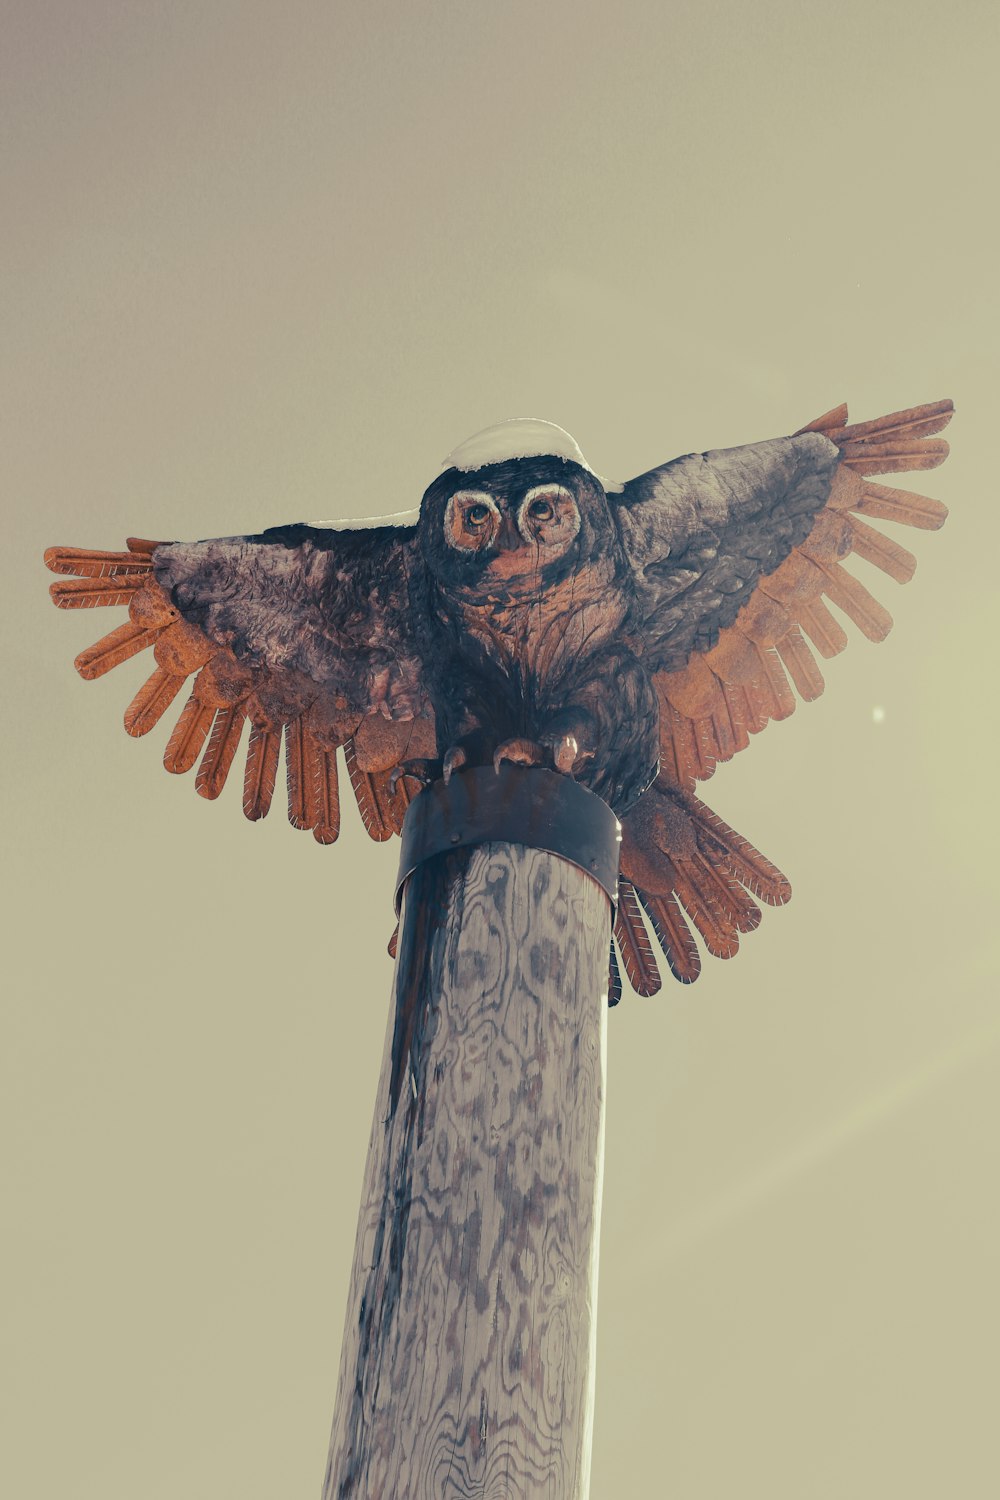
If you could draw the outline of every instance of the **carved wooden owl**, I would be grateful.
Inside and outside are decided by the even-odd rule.
[[[570,436],[552,424],[519,419],[485,431],[455,450],[415,511],[362,523],[298,524],[247,536],[188,543],[128,542],[125,553],[51,548],[45,562],[68,579],[51,586],[58,606],[128,605],[130,619],[77,658],[78,671],[91,679],[150,646],[157,666],[126,711],[125,728],[135,737],[150,730],[193,674],[193,687],[166,748],[166,769],[182,773],[199,762],[195,787],[206,798],[219,795],[249,722],[243,806],[253,820],[269,811],[283,737],[290,821],[330,844],[339,833],[338,751],[342,751],[366,827],[376,840],[396,833],[419,780],[501,760],[553,765],[606,799],[623,820],[622,878],[615,937],[632,986],[649,995],[661,985],[643,911],[675,977],[689,983],[701,967],[689,920],[711,953],[728,958],[762,915],[753,895],[775,905],[791,894],[785,876],[693,795],[693,788],[769,722],[824,688],[817,660],[843,650],[847,636],[825,601],[831,601],[873,641],[889,632],[891,617],[842,563],[852,551],[902,583],[913,573],[914,558],[862,517],[935,529],[947,515],[941,503],[871,482],[870,475],[938,466],[949,450],[938,434],[953,414],[946,400],[849,427],[843,405],[789,437],[674,460],[620,486],[601,482]],[[610,1001],[621,993],[613,944]]]

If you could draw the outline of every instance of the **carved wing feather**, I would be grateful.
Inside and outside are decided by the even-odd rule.
[[[938,402],[865,423],[845,426],[846,407],[831,414],[836,425],[811,430],[826,438],[839,457],[824,505],[815,513],[808,531],[771,572],[762,574],[728,626],[720,628],[711,648],[691,655],[683,666],[653,676],[661,706],[661,776],[688,790],[749,742],[748,736],[794,711],[795,692],[809,702],[823,691],[823,675],[813,652],[828,659],[846,648],[848,635],[826,605],[829,600],[871,640],[882,641],[893,625],[889,612],[843,564],[852,552],[899,583],[910,581],[917,563],[910,552],[862,518],[875,516],[926,529],[940,528],[948,513],[940,501],[871,483],[869,473],[937,466],[947,456],[947,444],[928,435],[939,432],[953,415],[951,402]]]
[[[939,501],[872,482],[870,475],[936,467],[948,454],[947,444],[936,437],[952,417],[952,402],[941,401],[850,426],[846,404],[823,415],[791,439],[721,454],[665,466],[670,483],[658,489],[653,475],[625,487],[624,538],[641,536],[639,607],[651,611],[650,654],[665,664],[653,676],[660,707],[660,775],[623,826],[622,872],[634,889],[675,976],[689,981],[698,973],[689,919],[711,953],[725,957],[737,952],[740,933],[757,926],[761,913],[747,892],[770,904],[783,904],[791,888],[781,872],[693,795],[694,785],[749,744],[750,736],[794,711],[796,696],[813,701],[825,688],[819,661],[842,652],[849,638],[827,602],[844,614],[872,641],[882,641],[892,626],[891,615],[843,563],[853,553],[901,584],[912,578],[916,561],[907,549],[868,523],[875,518],[931,530],[942,526],[948,512]],[[619,910],[622,952],[642,942],[634,901]],[[701,482],[717,461],[722,478],[710,476],[707,493],[676,499],[675,479]],[[733,496],[729,513],[719,509],[719,485]],[[657,503],[675,512],[659,519],[648,512]],[[807,435],[810,446],[795,457],[795,444]],[[754,499],[745,487],[748,480],[763,486]],[[738,582],[727,594],[720,584]]]
[[[623,967],[633,989],[640,995],[649,996],[660,990],[661,981],[656,958],[641,918],[637,895],[632,885],[623,879],[619,885],[618,902],[614,931],[614,936],[621,954]]]
[[[284,739],[289,821],[324,845],[336,841],[341,823],[336,751],[341,747],[366,829],[380,841],[399,831],[410,794],[404,781],[390,791],[391,772],[407,754],[434,754],[433,715],[421,679],[420,656],[409,615],[408,578],[413,555],[412,534],[402,527],[332,531],[293,526],[251,537],[187,544],[166,544],[131,538],[124,552],[51,547],[44,560],[60,577],[50,592],[61,609],[127,605],[130,618],[77,657],[77,670],[91,680],[152,646],[156,665],[125,711],[125,729],[135,738],[150,732],[188,682],[191,690],[165,747],[164,764],[174,774],[196,769],[195,790],[210,800],[221,794],[249,721],[243,792],[243,811],[252,821],[267,815],[275,791],[280,747]]]

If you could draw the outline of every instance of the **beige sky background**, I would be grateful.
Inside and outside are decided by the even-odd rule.
[[[932,1500],[998,1495],[1000,1059],[996,860],[997,346],[997,12],[990,3],[792,3],[321,3],[317,0],[8,0],[2,20],[4,572],[5,960],[2,1066],[4,1352],[0,1492],[18,1500],[276,1500],[320,1491],[362,1171],[388,998],[394,849],[368,844],[352,807],[339,845],[325,851],[281,820],[246,824],[235,785],[214,805],[159,767],[166,730],[133,744],[119,723],[144,664],[83,684],[71,659],[120,616],[56,613],[46,599],[45,544],[118,546],[127,534],[198,539],[319,515],[359,516],[412,506],[455,443],[501,416],[538,414],[568,427],[601,473],[624,478],[680,453],[787,433],[846,397],[857,419],[949,394],[957,403],[952,459],[920,485],[953,507],[942,534],[913,534],[919,572],[905,590],[877,576],[897,630],[877,649],[859,636],[827,670],[827,695],[766,732],[705,788],[710,803],[787,871],[796,892],[728,964],[709,962],[697,986],[626,1001],[612,1016],[593,1497]]]

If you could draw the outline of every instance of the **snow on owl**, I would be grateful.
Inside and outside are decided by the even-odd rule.
[[[243,806],[248,819],[262,818],[270,808],[283,738],[290,822],[326,845],[336,841],[340,821],[337,755],[342,752],[366,828],[379,841],[399,832],[407,805],[422,780],[504,760],[557,769],[604,798],[622,819],[621,886],[611,950],[610,1001],[622,992],[615,943],[633,988],[648,995],[661,985],[650,929],[675,977],[689,983],[701,968],[692,925],[711,954],[729,958],[762,915],[755,899],[781,904],[791,892],[784,875],[694,795],[694,787],[766,725],[824,689],[817,658],[836,655],[848,640],[830,601],[873,641],[887,635],[891,617],[842,562],[852,552],[902,583],[911,577],[915,559],[869,520],[936,529],[947,513],[939,502],[877,483],[870,476],[938,466],[949,451],[939,434],[954,409],[946,399],[852,426],[842,405],[788,437],[676,459],[618,486],[601,481],[568,433],[548,422],[518,418],[486,430],[454,450],[414,511],[357,523],[294,524],[256,534],[183,544],[129,539],[124,553],[56,547],[46,552],[57,606],[128,605],[129,619],[76,659],[77,669],[89,680],[151,646],[156,668],[125,711],[125,728],[135,737],[151,729],[193,675],[193,686],[165,750],[168,771],[196,770],[196,789],[208,799],[219,795],[248,723]]]

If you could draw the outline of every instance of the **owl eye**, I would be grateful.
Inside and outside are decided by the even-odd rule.
[[[534,545],[565,550],[580,529],[580,516],[574,493],[564,485],[549,482],[532,488],[523,496],[518,514],[518,524],[526,541]]]
[[[457,550],[472,553],[482,552],[490,547],[500,521],[499,512],[491,496],[486,492],[479,490],[456,491],[447,502],[444,521],[444,533],[447,544]]]
[[[463,517],[466,528],[474,531],[482,528],[490,518],[490,509],[486,504],[476,503],[466,509]]]

